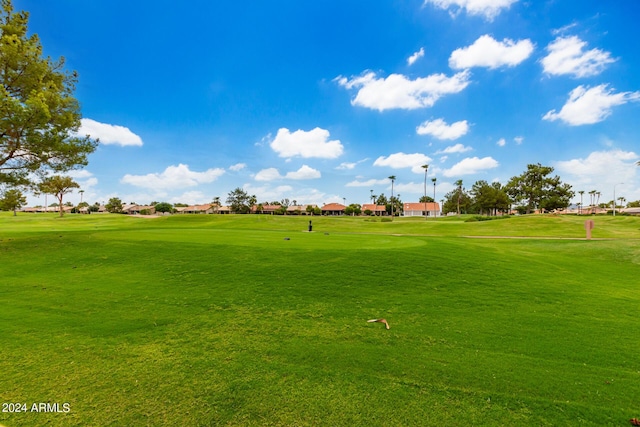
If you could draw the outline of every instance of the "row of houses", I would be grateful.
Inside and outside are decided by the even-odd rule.
[[[294,205],[286,207],[286,213],[292,215],[307,215],[320,210],[322,215],[333,216],[345,215],[346,206],[339,203],[329,203],[319,208],[316,204]],[[420,216],[441,216],[439,204],[431,202],[429,203],[404,203],[401,215],[409,217]],[[175,214],[228,214],[232,213],[230,206],[218,206],[214,204],[202,204],[175,208]],[[127,204],[123,206],[122,213],[130,215],[156,215],[155,206],[147,205]],[[251,214],[275,214],[281,212],[282,205],[263,204],[251,207]],[[369,211],[371,215],[380,216],[385,216],[389,215],[384,205],[370,204],[362,204],[361,209],[362,214]],[[24,208],[23,212],[58,212],[58,207],[39,207],[37,208]],[[78,212],[86,214],[90,213],[89,207],[83,207]],[[102,204],[98,209],[98,213],[108,212]],[[64,206],[65,213],[69,212],[74,208]]]
[[[431,203],[404,203],[401,215],[410,217],[417,216],[441,216],[440,208],[438,203],[429,202]],[[175,214],[228,214],[232,213],[230,207],[226,206],[219,206],[212,204],[206,204],[202,205],[195,205],[184,207],[179,207],[175,209]],[[318,206],[314,204],[307,204],[305,205],[293,205],[286,207],[286,214],[292,214],[307,215],[318,211]],[[330,203],[319,208],[322,215],[333,216],[345,215],[346,206],[339,203]],[[251,207],[251,213],[256,214],[272,214],[280,213],[282,209],[282,205],[275,205],[265,204]],[[123,213],[134,215],[144,213],[155,214],[155,208],[151,206],[132,205],[123,207]],[[362,213],[370,211],[372,215],[381,216],[388,216],[385,205],[367,204],[362,204],[361,209]]]

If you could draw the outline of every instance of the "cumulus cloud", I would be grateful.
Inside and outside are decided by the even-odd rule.
[[[401,152],[399,153],[392,154],[387,157],[382,156],[375,160],[373,166],[386,166],[394,169],[411,168],[412,172],[417,173],[425,173],[421,165],[427,164],[433,159],[423,154],[419,153],[407,154]]]
[[[417,60],[423,57],[424,57],[425,51],[424,53],[424,48],[420,48],[420,50],[412,54],[407,60],[407,64],[410,66],[414,64]]]
[[[458,93],[467,87],[469,83],[470,73],[466,70],[449,77],[443,74],[434,74],[427,77],[412,80],[402,74],[392,74],[385,78],[379,78],[372,71],[350,79],[341,76],[335,79],[338,84],[348,89],[359,89],[356,95],[350,103],[355,106],[360,106],[380,111],[391,109],[414,109],[430,107],[444,95]]]
[[[368,179],[370,180],[363,181],[355,180],[350,182],[345,185],[348,187],[369,187],[379,185],[383,185],[388,183],[388,179]]]
[[[603,84],[592,88],[587,88],[581,85],[571,91],[568,100],[558,113],[555,109],[546,113],[542,119],[552,121],[561,120],[572,126],[598,123],[606,119],[611,113],[612,107],[622,105],[630,101],[637,101],[640,97],[640,92],[627,92],[613,93],[613,89],[609,89],[607,84]]]
[[[558,37],[547,46],[548,55],[541,60],[541,63],[545,72],[552,75],[563,75],[567,74],[576,77],[586,77],[596,75],[602,72],[607,65],[616,61],[608,52],[598,49],[585,50],[588,44],[576,36],[569,36],[567,37]]]
[[[505,38],[502,42],[497,41],[488,35],[483,35],[476,40],[472,45],[454,50],[449,59],[449,64],[452,69],[465,69],[475,67],[486,67],[493,69],[503,66],[507,66],[512,67],[519,64],[528,58],[534,50],[534,44],[528,39],[522,40],[515,42],[513,40]]]
[[[514,141],[515,141],[517,145],[521,145],[524,140],[524,137],[520,136],[516,136],[515,138],[514,136]]]
[[[505,138],[501,138],[497,141],[496,145],[498,145],[500,147],[504,147],[506,145],[506,141]]]
[[[635,163],[640,157],[634,152],[612,149],[614,150],[592,152],[587,157],[555,162],[554,167],[559,174],[574,186],[574,191],[582,190],[589,191],[593,189],[613,189],[613,186],[625,182],[624,186],[618,186],[619,191],[625,191],[628,195],[630,190],[638,186],[634,185],[638,168]]]
[[[366,158],[355,162],[344,162],[337,166],[335,169],[340,170],[354,170],[357,165],[366,161],[370,159]]]
[[[491,157],[477,158],[479,157],[474,157],[470,158],[466,158],[459,162],[449,169],[444,170],[443,175],[446,177],[453,177],[474,174],[486,170],[495,168],[499,166],[499,163]]]
[[[598,181],[605,176],[611,175],[611,171],[615,169],[616,173],[612,178],[614,181],[618,181],[622,178],[617,174],[622,173],[626,170],[633,172],[636,170],[629,166],[638,167],[633,164],[640,157],[635,153],[614,149],[616,150],[592,152],[585,158],[572,159],[567,161],[558,161],[555,166],[558,172],[565,173],[570,175],[588,177],[599,176]]]
[[[200,184],[212,182],[225,173],[224,169],[219,168],[209,169],[203,172],[199,172],[191,171],[188,165],[180,164],[177,166],[170,166],[160,173],[153,173],[145,175],[136,175],[126,174],[120,182],[140,187],[157,190],[166,189],[177,189],[196,186]]]
[[[317,170],[310,167],[304,164],[301,168],[296,171],[289,172],[283,177],[276,168],[270,168],[264,169],[258,172],[254,177],[256,181],[271,181],[281,179],[283,178],[297,180],[315,179],[321,177],[321,173]]]
[[[503,9],[507,9],[518,0],[425,0],[424,4],[432,4],[436,7],[445,10],[449,9],[451,17],[455,17],[463,8],[470,15],[479,15],[488,20],[494,19]]]
[[[430,135],[441,140],[454,140],[459,138],[467,133],[469,129],[469,126],[466,120],[453,123],[449,125],[442,119],[440,118],[432,121],[426,121],[419,125],[416,129],[417,134],[422,135]]]
[[[238,163],[236,164],[231,166],[230,165],[229,170],[236,172],[245,169],[247,165],[244,163]]]
[[[465,146],[462,144],[456,144],[452,146],[450,146],[441,151],[439,151],[435,154],[445,154],[462,153],[474,150],[472,148],[472,147]]]
[[[330,132],[327,130],[317,127],[310,131],[299,130],[291,132],[286,128],[279,129],[276,136],[270,144],[271,148],[278,153],[279,157],[295,157],[297,156],[305,158],[336,158],[343,154],[343,144],[338,140],[329,140]]]
[[[286,178],[295,180],[299,180],[316,179],[321,177],[321,173],[317,170],[310,167],[306,165],[302,165],[297,171],[289,172],[286,174]]]
[[[268,168],[260,171],[255,175],[254,179],[257,181],[269,181],[276,180],[281,178],[281,176],[277,168]]]
[[[83,118],[81,121],[81,125],[77,133],[82,136],[89,135],[95,139],[99,139],[101,144],[109,145],[132,146],[142,146],[143,144],[141,137],[132,132],[129,128],[121,126],[101,123],[91,119]]]

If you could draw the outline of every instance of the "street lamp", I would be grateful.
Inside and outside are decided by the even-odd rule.
[[[420,166],[425,169],[424,189],[424,206],[425,220],[427,220],[427,196],[426,192],[427,184],[427,174],[429,165],[427,164]]]
[[[622,185],[625,183],[616,183],[615,185],[614,183],[613,198],[613,216],[615,216],[616,210],[616,193],[615,191],[616,185]]]

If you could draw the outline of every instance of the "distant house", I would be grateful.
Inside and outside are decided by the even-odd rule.
[[[263,204],[261,205],[255,205],[251,207],[251,213],[264,214],[270,214],[272,215],[277,211],[283,207],[280,205],[267,204]],[[261,209],[259,209],[259,206],[261,206]]]
[[[640,215],[640,207],[632,207],[630,208],[624,208],[619,210],[619,212],[632,215]]]
[[[179,208],[179,213],[188,214],[210,214],[214,212],[214,207],[210,204],[205,204],[203,205],[195,205]]]
[[[308,215],[307,209],[309,206],[313,209],[317,209],[317,205],[311,204],[307,204],[309,205],[292,205],[287,208],[287,214],[291,215],[293,214]]]
[[[125,207],[124,205],[122,212],[126,214],[133,215],[138,215],[142,214],[143,210],[146,214],[152,215],[155,214],[155,207],[153,206],[137,205],[126,205]]]
[[[387,214],[386,207],[385,205],[371,204],[363,204],[361,208],[361,210],[363,213],[368,210],[372,212],[373,215],[382,216],[388,215]]]
[[[321,208],[322,212],[323,215],[334,216],[344,215],[345,207],[344,205],[337,203],[331,203],[325,205]]]
[[[417,202],[418,203],[403,203],[403,216],[408,217],[420,216],[423,217],[437,217],[441,216],[440,208],[438,203],[434,202],[421,203]]]

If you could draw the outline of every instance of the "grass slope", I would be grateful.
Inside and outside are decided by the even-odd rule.
[[[561,425],[619,425],[640,414],[636,399],[640,392],[640,357],[637,278],[640,271],[640,221],[634,217],[597,218],[594,236],[611,240],[548,239],[584,237],[583,218],[533,217],[467,223],[460,220],[372,222],[357,218],[313,218],[314,233],[305,233],[309,218],[253,216],[192,216],[143,219],[111,215],[53,217],[0,215],[0,342],[1,402],[69,402],[69,413],[0,413],[0,423],[7,426],[168,425]],[[473,239],[460,236],[537,236],[545,239]],[[387,317],[391,330],[366,319]]]

